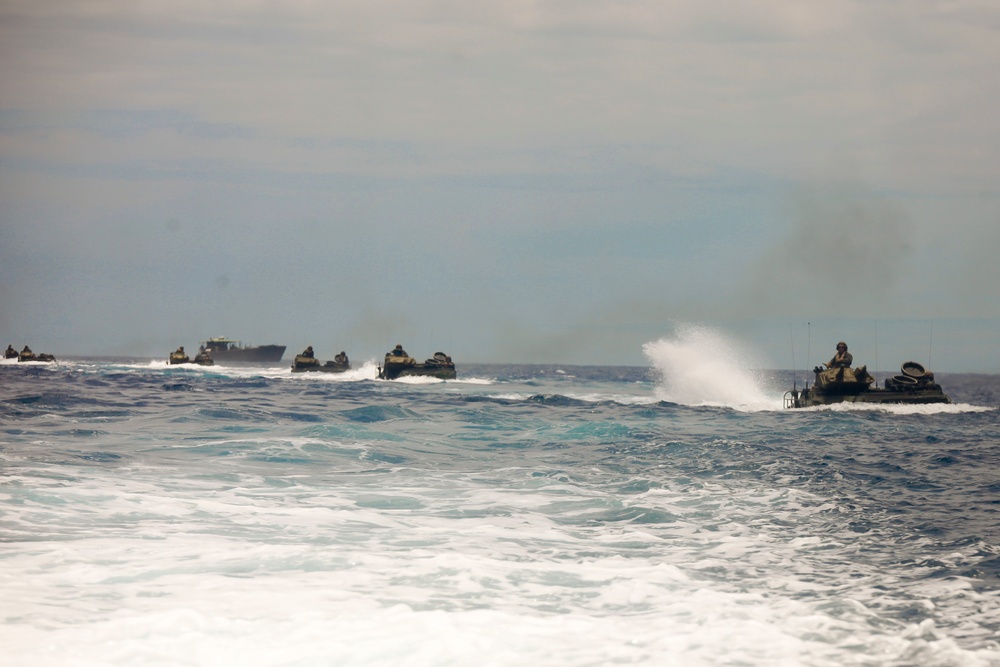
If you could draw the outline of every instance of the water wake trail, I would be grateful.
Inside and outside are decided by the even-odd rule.
[[[719,406],[748,411],[781,409],[780,398],[768,394],[763,388],[763,378],[751,369],[761,367],[757,355],[712,327],[684,323],[677,326],[674,336],[647,343],[642,348],[658,374],[658,382],[655,392],[658,399],[675,403],[694,406]]]

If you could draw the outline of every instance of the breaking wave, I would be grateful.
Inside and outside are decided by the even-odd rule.
[[[780,397],[765,391],[763,378],[758,371],[752,370],[762,365],[756,353],[714,328],[691,324],[679,324],[673,336],[644,344],[643,350],[657,375],[656,397],[661,400],[691,406],[717,406],[749,411],[781,409]]]

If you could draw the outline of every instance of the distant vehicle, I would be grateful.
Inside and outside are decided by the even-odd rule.
[[[172,365],[192,363],[190,359],[184,351],[183,345],[169,355],[168,359],[168,363]]]
[[[18,355],[18,362],[56,362],[54,355],[46,353],[35,353],[26,345]]]
[[[455,379],[457,374],[455,365],[450,357],[442,352],[436,352],[433,357],[422,363],[418,363],[403,350],[398,344],[394,350],[386,353],[383,365],[379,368],[378,378],[391,380],[406,376],[427,376],[442,379]]]
[[[201,349],[192,361],[184,351],[182,346],[169,355],[168,361],[171,365],[192,363],[193,364],[208,366],[214,365],[214,362],[209,352],[205,349]]]
[[[291,367],[292,372],[318,372],[341,373],[351,369],[351,365],[347,356],[343,351],[335,356],[334,360],[328,361],[323,364],[312,355],[311,345],[303,354],[297,354]]]
[[[8,359],[17,358],[19,357],[19,353],[14,349],[12,345],[8,345],[8,347],[5,351],[4,359]]]
[[[255,346],[250,345],[244,346],[241,341],[222,337],[216,337],[201,342],[201,344],[214,360],[221,363],[229,361],[246,362],[280,362],[287,346],[274,344]]]
[[[209,366],[214,365],[214,361],[211,355],[207,349],[201,349],[194,359],[192,363],[200,365]]]
[[[815,380],[813,387],[800,390],[794,389],[784,393],[784,408],[800,408],[834,404],[844,402],[886,404],[932,404],[951,403],[950,399],[935,381],[934,375],[917,362],[908,361],[901,365],[901,374],[886,379],[883,388],[873,387],[875,380],[867,371],[866,365],[855,368],[825,368],[818,366],[814,368]]]

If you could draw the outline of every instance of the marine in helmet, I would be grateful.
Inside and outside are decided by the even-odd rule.
[[[835,354],[826,365],[829,368],[850,368],[853,362],[853,356],[850,352],[849,354],[847,345],[843,340],[837,343],[837,350]]]

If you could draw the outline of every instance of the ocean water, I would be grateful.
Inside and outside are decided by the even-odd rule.
[[[378,381],[373,360],[344,375],[292,374],[287,366],[171,367],[159,360],[71,359],[54,364],[0,364],[0,665],[605,666],[951,666],[1000,665],[1000,375],[937,375],[956,403],[944,406],[783,410],[781,395],[801,374],[745,371],[713,341],[664,341],[648,344],[649,368],[459,365],[459,380]]]

